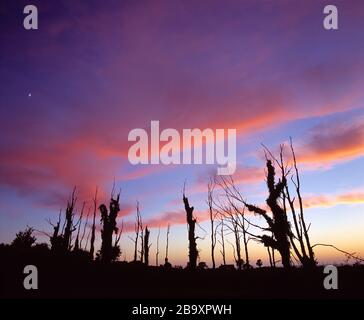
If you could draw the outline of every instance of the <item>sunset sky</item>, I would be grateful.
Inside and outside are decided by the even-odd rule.
[[[132,260],[132,235],[136,202],[139,201],[144,222],[151,230],[151,259],[154,264],[156,237],[160,225],[160,262],[164,256],[166,225],[171,224],[169,257],[172,264],[185,265],[188,259],[187,234],[181,192],[186,180],[186,192],[200,222],[198,246],[201,260],[209,263],[209,225],[206,219],[206,183],[216,167],[212,165],[131,165],[128,160],[128,132],[135,128],[149,129],[151,120],[159,120],[161,128],[174,128],[180,131],[186,128],[236,128],[238,136],[237,147],[237,171],[234,177],[248,202],[262,204],[267,196],[264,178],[264,155],[261,142],[276,152],[278,145],[293,137],[301,173],[301,181],[306,210],[306,220],[311,223],[310,233],[313,243],[330,243],[344,250],[364,255],[364,2],[359,0],[310,1],[236,1],[230,0],[188,1],[136,1],[132,0],[86,1],[31,1],[39,9],[39,29],[26,31],[23,27],[23,8],[29,1],[2,0],[0,9],[0,242],[10,242],[18,231],[29,225],[44,231],[52,231],[45,219],[57,220],[59,209],[65,209],[67,199],[75,185],[78,190],[78,213],[84,200],[88,211],[96,186],[100,187],[100,201],[108,201],[114,179],[117,188],[121,188],[121,211],[119,222],[124,219],[125,231],[121,239],[122,259]],[[323,25],[323,8],[328,3],[337,5],[339,13],[339,30],[324,30]],[[332,249],[317,248],[316,253],[319,263],[343,262],[345,257]],[[266,249],[260,244],[249,242],[253,264],[259,257],[267,264]],[[264,224],[262,218],[251,216],[252,221]],[[229,246],[229,263],[233,261]],[[39,241],[46,241],[45,237],[39,235]],[[218,265],[221,260],[217,247]]]

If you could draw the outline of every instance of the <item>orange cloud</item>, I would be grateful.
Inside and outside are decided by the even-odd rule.
[[[335,123],[327,123],[317,126],[312,132],[308,141],[299,150],[298,158],[301,163],[318,163],[322,164],[329,163],[333,163],[350,160],[364,155],[364,123],[355,123],[352,122],[343,124]]]
[[[319,195],[304,197],[304,207],[306,208],[327,207],[331,207],[342,204],[348,204],[346,205],[355,204],[364,204],[364,191],[350,191],[345,193],[334,195]]]

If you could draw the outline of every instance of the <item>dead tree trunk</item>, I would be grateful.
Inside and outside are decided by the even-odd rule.
[[[215,255],[214,253],[217,240],[216,239],[217,227],[215,226],[215,222],[217,214],[218,213],[214,211],[213,204],[213,195],[214,185],[212,179],[208,184],[207,205],[208,203],[209,210],[209,214],[211,229],[211,252],[212,268],[215,269],[216,267],[215,259]]]
[[[142,227],[142,222],[139,205],[139,202],[137,202],[136,211],[136,221],[134,225],[135,235],[135,239],[129,237],[134,243],[134,257],[133,262],[137,261],[138,253],[138,244],[139,234]]]
[[[53,233],[51,237],[50,236],[51,250],[54,251],[58,251],[61,247],[63,242],[63,238],[62,235],[59,235],[60,224],[61,222],[61,217],[62,213],[60,209],[58,220],[56,224],[53,224],[49,218],[48,222],[53,228]]]
[[[98,188],[96,188],[95,195],[93,200],[94,208],[93,217],[93,221],[91,233],[90,248],[90,256],[92,260],[94,257],[94,246],[95,238],[96,220],[97,204],[97,200]],[[86,244],[87,246],[87,243]]]
[[[233,218],[232,223],[232,230],[234,234],[236,253],[236,263],[238,270],[241,270],[244,262],[243,261],[241,257],[241,245],[240,241],[241,235],[240,237],[239,227],[236,221]]]
[[[159,250],[159,246],[160,230],[160,226],[158,230],[157,240],[156,255],[156,266],[159,266],[159,262],[158,260],[160,251]]]
[[[247,228],[245,220],[244,214],[243,212],[243,217],[241,220],[242,226],[241,230],[242,230],[243,241],[245,254],[245,263],[244,267],[246,268],[250,268],[250,263],[248,247],[248,242],[249,240],[247,236]]]
[[[224,219],[222,219],[221,222],[221,229],[220,233],[221,237],[221,241],[219,241],[222,249],[221,250],[220,252],[222,256],[223,264],[225,267],[226,263],[226,258],[225,247],[224,230]]]
[[[188,229],[189,251],[189,268],[194,269],[195,269],[197,265],[197,261],[198,253],[196,242],[195,231],[196,220],[193,216],[193,213],[194,207],[190,207],[189,203],[188,198],[187,199],[183,193],[183,200],[185,208],[187,219]]]
[[[86,229],[88,225],[89,218],[90,212],[90,208],[89,206],[88,212],[87,214],[85,223],[84,223],[82,235],[80,241],[80,247],[82,250],[82,246],[84,238],[86,233]],[[87,246],[87,242],[86,240],[86,244]]]
[[[74,247],[74,251],[78,251],[80,249],[80,245],[79,241],[80,231],[82,223],[82,219],[85,205],[85,202],[83,202],[83,204],[81,212],[80,217],[76,225],[76,226],[78,225],[77,233]]]
[[[119,200],[120,196],[119,193],[115,199],[111,198],[109,207],[109,211],[104,204],[100,205],[99,209],[101,214],[101,220],[102,226],[101,235],[102,241],[100,253],[101,259],[102,262],[109,263],[115,259],[114,254],[112,239],[113,233],[117,234],[118,230],[116,220],[118,214],[120,210]]]
[[[167,227],[166,238],[166,246],[165,259],[165,263],[169,262],[168,261],[168,257],[169,243],[169,237],[170,229],[170,225],[169,223]]]
[[[71,248],[71,243],[72,233],[77,229],[73,226],[74,210],[75,205],[77,199],[75,195],[76,191],[76,188],[74,188],[70,199],[68,202],[66,211],[65,216],[65,220],[66,222],[63,237],[63,250],[68,252]]]
[[[150,246],[149,242],[150,230],[149,232],[148,227],[145,228],[144,241],[144,261],[147,266],[149,265],[149,251],[151,244]]]
[[[269,246],[265,247],[267,248],[268,255],[271,268],[272,267],[273,267],[272,255],[271,254],[270,247]]]
[[[140,245],[141,250],[139,251],[140,255],[140,260],[143,264],[144,256],[144,230],[141,218],[140,221],[140,233],[141,247]]]

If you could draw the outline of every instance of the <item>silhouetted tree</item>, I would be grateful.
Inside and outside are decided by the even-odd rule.
[[[226,257],[225,246],[224,229],[224,218],[222,218],[221,221],[220,234],[221,240],[219,240],[219,242],[221,246],[222,250],[221,248],[220,252],[222,256],[223,264],[225,267],[226,263]]]
[[[261,259],[258,259],[256,263],[256,264],[260,269],[262,267],[263,263]]]
[[[74,251],[76,251],[80,249],[79,237],[80,233],[80,229],[82,224],[82,220],[85,204],[85,202],[83,202],[83,205],[81,211],[80,217],[77,223],[76,224],[77,227],[78,225],[77,232],[74,248]]]
[[[234,240],[235,244],[233,244],[229,241],[226,241],[231,245],[233,252],[233,256],[238,270],[241,270],[244,263],[244,261],[241,257],[240,237],[239,232],[236,230],[234,232],[234,228],[236,229],[237,227],[238,226],[234,223],[233,222],[232,232],[234,236]]]
[[[149,265],[149,251],[151,244],[149,244],[149,240],[150,232],[148,229],[148,227],[145,228],[144,241],[144,261],[147,266]]]
[[[49,224],[53,227],[53,233],[51,237],[50,236],[51,250],[53,251],[57,251],[61,250],[63,242],[63,235],[61,234],[59,234],[60,229],[61,217],[62,211],[60,210],[57,223],[55,224],[52,223],[50,219],[47,220]]]
[[[168,224],[166,234],[166,244],[165,255],[165,259],[164,268],[165,268],[169,269],[172,268],[171,262],[170,264],[168,260],[169,246],[169,240],[170,228],[170,224]]]
[[[236,186],[232,177],[227,177],[221,176],[215,178],[215,182],[220,186],[223,191],[222,199],[221,197],[214,201],[214,205],[219,212],[221,216],[225,219],[227,228],[234,234],[236,253],[236,262],[238,266],[238,269],[241,269],[240,261],[242,260],[241,253],[241,240],[243,241],[246,264],[245,262],[244,268],[250,268],[250,263],[248,245],[250,239],[248,230],[251,222],[245,218],[245,207],[242,196]]]
[[[83,227],[83,230],[80,241],[80,248],[82,248],[83,241],[86,233],[86,229],[88,226],[89,217],[91,209],[91,207],[89,207],[88,212],[86,218],[86,220]],[[86,238],[86,248],[87,246],[88,241]]]
[[[240,226],[240,230],[243,234],[244,244],[246,251],[247,262],[244,267],[250,267],[248,255],[247,244],[250,238],[247,238],[248,235],[262,242],[267,248],[276,249],[280,252],[282,264],[286,268],[290,266],[290,238],[291,232],[285,208],[282,208],[278,201],[281,200],[287,182],[284,174],[276,184],[275,179],[275,169],[271,160],[266,155],[267,177],[267,184],[269,195],[266,201],[272,214],[272,218],[268,215],[267,211],[256,206],[247,203],[244,199],[235,185],[232,177],[219,177],[218,182],[225,192],[226,203],[221,204],[221,201],[217,205],[222,213],[231,223],[230,229],[234,233],[238,232],[236,224]],[[245,207],[250,211],[261,216],[266,220],[268,227],[266,228],[254,224],[245,218],[244,211]],[[249,224],[250,225],[264,231],[270,231],[273,236],[265,235],[255,235],[248,231]],[[236,260],[240,261],[237,249]],[[238,203],[244,204],[242,208]],[[238,235],[234,237],[238,240]]]
[[[63,235],[63,246],[62,244],[63,251],[68,251],[72,248],[71,247],[72,234],[76,229],[73,224],[74,212],[75,205],[77,200],[76,193],[76,188],[74,188],[71,197],[68,201],[66,210],[65,215],[65,227]]]
[[[246,234],[248,226],[245,223],[245,206],[239,208],[235,201],[234,197],[238,197],[237,191],[234,190],[235,186],[233,181],[231,177],[230,178],[222,177],[215,177],[215,182],[220,186],[223,191],[223,195],[214,201],[215,210],[219,212],[220,216],[226,221],[225,225],[230,231],[233,234],[234,238],[235,245],[233,246],[234,250],[234,258],[238,269],[241,270],[243,266],[242,262],[243,260],[241,254],[241,240],[243,237],[243,241],[247,263],[246,265],[249,266],[248,244],[248,240]]]
[[[169,263],[168,258],[165,258],[164,268],[169,269],[173,268],[172,267],[171,263]]]
[[[95,194],[93,200],[94,207],[93,216],[93,220],[91,232],[90,247],[90,254],[92,260],[94,257],[94,252],[95,248],[94,247],[95,237],[96,221],[97,203],[98,188],[96,186]]]
[[[159,262],[158,260],[160,251],[159,250],[159,246],[160,230],[160,226],[158,229],[157,241],[156,248],[156,266],[159,266]]]
[[[112,261],[117,261],[122,252],[121,251],[119,244],[123,230],[124,226],[124,222],[122,219],[120,228],[118,228],[119,230],[119,234],[116,236],[115,241],[113,247]]]
[[[116,219],[120,209],[119,198],[120,200],[120,193],[118,193],[115,200],[112,196],[109,205],[109,211],[104,204],[101,204],[99,208],[101,215],[101,220],[102,226],[101,235],[102,241],[100,253],[101,261],[108,263],[116,259],[115,256],[116,253],[120,254],[120,248],[118,251],[114,245],[113,247],[112,239],[113,233],[118,234],[118,231]]]
[[[275,179],[275,169],[270,159],[267,159],[266,165],[267,167],[267,184],[269,195],[266,202],[270,209],[272,214],[272,218],[268,215],[266,210],[260,208],[254,205],[248,204],[244,201],[244,203],[249,211],[253,212],[263,217],[266,221],[269,227],[264,229],[267,231],[271,231],[274,236],[262,235],[260,238],[264,245],[278,250],[281,256],[282,265],[286,268],[290,268],[290,243],[289,236],[291,233],[290,227],[285,210],[279,205],[278,201],[282,194],[286,185],[286,178],[284,175],[276,184]]]
[[[171,224],[168,224],[166,234],[166,245],[165,258],[165,262],[168,262],[168,257],[169,241],[170,225]]]
[[[207,189],[208,189],[207,196],[207,203],[209,210],[209,214],[211,229],[211,252],[212,268],[215,269],[216,265],[215,261],[215,257],[214,253],[217,240],[217,227],[218,227],[215,223],[218,213],[218,211],[213,209],[213,197],[214,183],[212,179],[211,179],[208,184]]]
[[[232,228],[234,236],[235,243],[236,253],[235,259],[236,263],[238,269],[241,270],[244,263],[244,261],[241,256],[241,241],[240,243],[241,238],[239,230],[239,227],[236,221],[237,220],[232,220]]]
[[[33,236],[34,229],[30,227],[28,227],[23,231],[21,231],[17,233],[15,239],[12,241],[11,246],[18,249],[27,249],[31,248],[36,241],[36,238],[37,237]]]
[[[292,217],[294,230],[290,228],[288,236],[295,255],[301,263],[303,267],[313,267],[317,265],[312,245],[311,245],[307,227],[304,216],[304,207],[300,189],[301,187],[299,173],[295,154],[293,146],[292,140],[290,137],[290,148],[292,164],[284,159],[284,145],[280,144],[280,151],[278,159],[273,155],[267,147],[263,145],[266,152],[276,164],[279,168],[281,173],[281,181],[284,181],[284,187],[280,196],[285,216],[290,209]],[[294,188],[295,196],[291,196],[290,186],[288,182],[289,179]],[[295,205],[298,199],[298,207]],[[291,174],[292,169],[294,173]]]
[[[140,235],[140,243],[141,241],[140,248],[141,248],[139,252],[140,256],[140,260],[143,264],[144,258],[144,230],[142,218],[140,213],[139,225]]]
[[[188,228],[189,251],[189,268],[194,269],[196,268],[198,254],[196,242],[195,231],[196,220],[193,216],[193,213],[194,207],[190,207],[188,199],[185,195],[185,193],[183,193],[183,201],[185,208],[187,220]]]
[[[142,220],[140,212],[139,203],[140,202],[137,202],[136,209],[136,221],[134,225],[135,235],[135,239],[129,237],[134,243],[134,257],[133,261],[137,261],[138,249],[138,241],[140,232],[142,228]]]
[[[296,197],[291,196],[288,184],[286,184],[283,196],[284,207],[286,210],[286,199],[292,214],[295,232],[290,234],[290,241],[296,255],[300,261],[303,267],[314,267],[317,263],[313,249],[313,247],[310,242],[308,230],[304,216],[304,208],[301,193],[301,186],[299,173],[295,154],[293,146],[292,138],[290,138],[290,148],[293,164],[294,173],[291,177],[291,181],[294,186]],[[282,176],[286,175],[288,170],[286,168],[283,157],[283,144],[280,151],[280,160],[275,159],[281,170]],[[296,198],[298,201],[298,207],[297,211],[295,206]],[[299,242],[299,250],[296,245],[295,240]]]

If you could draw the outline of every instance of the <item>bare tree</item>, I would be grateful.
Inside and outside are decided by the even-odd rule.
[[[237,249],[233,252],[236,252],[236,255],[234,255],[235,261],[238,269],[241,270],[244,262],[241,256],[241,236],[239,230],[239,226],[236,219],[232,218],[231,221],[231,229],[233,233],[235,242],[235,247]]]
[[[62,210],[60,210],[59,213],[58,220],[56,224],[53,224],[50,219],[47,220],[49,224],[53,227],[53,233],[51,237],[50,236],[51,250],[54,251],[58,251],[62,246],[63,240],[63,236],[59,232],[61,220]]]
[[[185,208],[187,220],[188,229],[189,249],[189,268],[194,269],[195,269],[197,265],[197,261],[198,253],[196,242],[197,237],[195,235],[195,230],[196,220],[193,215],[194,206],[192,208],[189,204],[188,198],[186,197],[184,191],[183,193],[183,201]]]
[[[74,251],[78,251],[80,248],[79,238],[81,226],[82,224],[82,219],[84,211],[85,203],[84,201],[83,203],[79,220],[78,221],[75,226],[75,227],[78,226],[77,229],[77,233],[74,247]]]
[[[159,266],[159,261],[158,261],[160,250],[159,252],[159,247],[160,231],[160,226],[158,229],[157,241],[156,248],[156,266]]]
[[[275,179],[276,175],[272,160],[267,159],[266,163],[267,169],[267,184],[269,195],[266,202],[272,213],[272,218],[268,215],[266,210],[260,208],[254,205],[249,204],[244,201],[244,203],[248,210],[263,217],[266,221],[269,227],[263,229],[272,232],[273,236],[263,235],[260,238],[264,245],[278,250],[281,256],[282,263],[285,268],[289,268],[291,264],[290,259],[290,241],[289,237],[291,233],[290,225],[289,225],[286,213],[284,209],[278,202],[284,191],[286,184],[286,177],[284,176],[276,183]]]
[[[275,266],[275,250],[278,250],[282,258],[282,264],[286,267],[290,267],[291,246],[294,254],[304,267],[316,266],[316,262],[313,250],[308,233],[310,225],[307,227],[304,216],[304,208],[301,193],[301,187],[299,173],[295,154],[291,138],[290,143],[290,148],[292,159],[292,166],[284,158],[284,145],[280,145],[280,153],[278,159],[263,145],[266,157],[267,179],[267,184],[269,195],[266,202],[270,210],[270,214],[266,210],[253,205],[249,204],[244,200],[239,191],[234,184],[232,178],[221,177],[220,181],[220,185],[225,192],[225,196],[229,205],[241,217],[237,220],[243,235],[244,246],[247,250],[247,244],[250,238],[261,241],[267,248],[269,259],[271,266]],[[269,227],[262,227],[252,223],[244,217],[244,207],[239,206],[236,201],[244,205],[247,209],[264,218]],[[265,232],[270,232],[272,235],[256,235],[247,231],[249,226],[253,226]],[[280,170],[280,177],[276,183],[276,175],[274,163]],[[288,210],[292,215],[294,229],[292,230],[288,217]],[[295,190],[295,196],[291,196],[289,178]],[[246,265],[250,265],[248,257]],[[232,210],[229,208],[225,213]],[[292,168],[295,172],[292,174]]]
[[[209,210],[209,214],[211,229],[211,250],[212,268],[214,269],[216,268],[215,257],[214,253],[216,245],[217,239],[217,225],[215,225],[215,222],[218,215],[218,211],[214,209],[213,204],[213,195],[214,187],[215,185],[213,180],[211,179],[208,184],[207,187],[208,190],[207,195],[207,203]]]
[[[219,185],[223,192],[222,197],[218,198],[214,203],[216,209],[227,223],[225,224],[229,230],[233,233],[235,242],[236,262],[238,269],[251,267],[250,263],[248,245],[250,239],[248,230],[251,223],[245,218],[245,206],[243,203],[243,199],[239,191],[236,186],[232,177],[224,177],[222,176],[215,179],[216,183]],[[245,257],[245,264],[243,264],[243,260],[241,256],[241,239],[243,242]]]
[[[166,247],[165,258],[165,262],[168,262],[168,258],[169,242],[170,226],[170,225],[169,223],[167,227],[166,238]]]
[[[88,226],[89,217],[91,209],[89,206],[88,212],[86,218],[86,220],[84,224],[82,235],[80,241],[80,248],[82,248],[82,244],[85,236],[87,226]],[[86,247],[87,245],[87,240],[86,242]]]
[[[317,246],[331,247],[332,248],[339,252],[343,253],[346,257],[347,262],[352,259],[357,263],[363,263],[364,261],[364,259],[357,255],[356,252],[351,253],[338,248],[339,247],[333,246],[335,245],[327,244],[326,244],[319,243],[315,244],[311,247],[313,248]]]
[[[139,247],[141,248],[139,252],[140,254],[140,260],[143,264],[144,258],[144,229],[141,214],[140,216],[140,221],[139,225],[140,235],[141,246]]]
[[[137,202],[136,209],[136,220],[134,224],[135,236],[135,238],[134,239],[130,237],[129,237],[134,243],[134,260],[132,261],[137,261],[138,251],[138,241],[140,232],[142,228],[142,220],[140,212],[139,203],[140,202]]]
[[[283,267],[290,268],[290,243],[289,236],[291,232],[285,211],[278,202],[284,190],[286,183],[286,178],[284,175],[276,184],[275,179],[275,169],[271,160],[267,158],[266,167],[267,165],[267,184],[269,195],[266,201],[269,208],[272,214],[272,218],[268,215],[267,211],[256,206],[249,204],[245,201],[236,187],[232,178],[220,178],[220,184],[224,190],[227,201],[227,205],[220,205],[220,209],[229,217],[232,224],[232,230],[234,233],[238,230],[233,225],[238,224],[243,232],[245,240],[244,244],[246,248],[249,240],[245,235],[249,235],[254,239],[261,241],[265,245],[277,250],[281,253]],[[266,220],[268,227],[264,228],[254,224],[247,220],[244,215],[244,206],[242,210],[233,200],[240,202],[250,211],[261,216]],[[259,229],[272,232],[273,236],[263,235],[255,235],[247,231],[246,225],[251,225]],[[250,267],[249,262],[245,266]],[[238,235],[234,238],[238,239]]]
[[[149,265],[149,250],[151,246],[151,244],[149,244],[149,242],[150,230],[149,232],[147,225],[145,229],[144,242],[144,261],[147,266]]]
[[[72,234],[76,229],[73,224],[74,213],[74,209],[76,204],[77,199],[76,194],[76,188],[74,188],[73,193],[72,191],[71,197],[68,201],[66,210],[65,215],[65,227],[63,235],[63,244],[62,246],[64,251],[69,251],[71,248],[71,244]]]
[[[291,198],[289,193],[289,189],[287,185],[285,191],[286,192],[285,197],[288,201],[290,206],[291,211],[295,221],[295,227],[296,233],[295,237],[291,237],[291,243],[294,243],[293,238],[298,239],[301,247],[301,258],[298,253],[298,256],[303,266],[309,267],[316,266],[317,262],[316,261],[314,252],[313,247],[310,242],[309,234],[308,233],[309,229],[306,225],[304,215],[303,202],[301,194],[301,186],[299,173],[297,164],[296,157],[293,146],[292,138],[290,138],[290,147],[293,160],[294,171],[295,173],[291,180],[295,187],[296,193],[298,199],[299,205],[299,211],[298,215],[300,228],[298,228],[295,210],[295,198]],[[308,256],[306,252],[305,244],[308,252]],[[281,160],[282,168],[283,166],[283,160]]]
[[[221,219],[220,230],[220,234],[221,240],[219,240],[219,244],[220,243],[222,250],[221,248],[220,252],[222,256],[223,264],[225,267],[226,263],[226,257],[225,246],[224,229],[224,218]]]
[[[118,193],[115,199],[112,196],[109,205],[109,211],[106,206],[107,205],[101,204],[99,208],[101,215],[101,220],[102,226],[101,235],[102,241],[100,253],[101,261],[108,263],[117,259],[120,254],[120,250],[115,250],[116,246],[117,248],[118,238],[116,242],[113,247],[112,238],[114,232],[117,236],[119,230],[117,227],[117,221],[116,223],[117,216],[120,210],[120,206],[119,201],[120,197],[120,193]]]
[[[93,216],[93,220],[91,232],[90,249],[90,254],[92,260],[94,257],[94,247],[95,237],[96,221],[97,203],[98,188],[96,186],[95,194],[93,200],[94,207]],[[86,245],[87,247],[87,242]]]
[[[313,248],[311,245],[308,230],[304,216],[304,208],[301,193],[301,186],[299,172],[296,157],[293,146],[292,138],[290,138],[290,149],[292,160],[292,166],[284,158],[284,144],[280,145],[279,159],[275,157],[266,146],[263,146],[265,150],[273,160],[279,168],[281,172],[281,179],[286,181],[281,197],[284,211],[287,217],[287,202],[292,216],[294,229],[291,229],[289,235],[290,243],[296,256],[304,268],[305,267],[312,267],[316,266],[316,262]],[[289,176],[295,191],[295,196],[291,195],[290,189],[288,181]],[[298,199],[298,206],[295,204]],[[298,246],[296,243],[297,240]]]
[[[92,229],[93,228],[90,228],[87,234],[86,241],[85,243],[84,250],[87,250],[88,245],[90,237],[91,237]],[[90,258],[93,259],[93,258],[90,253]]]

